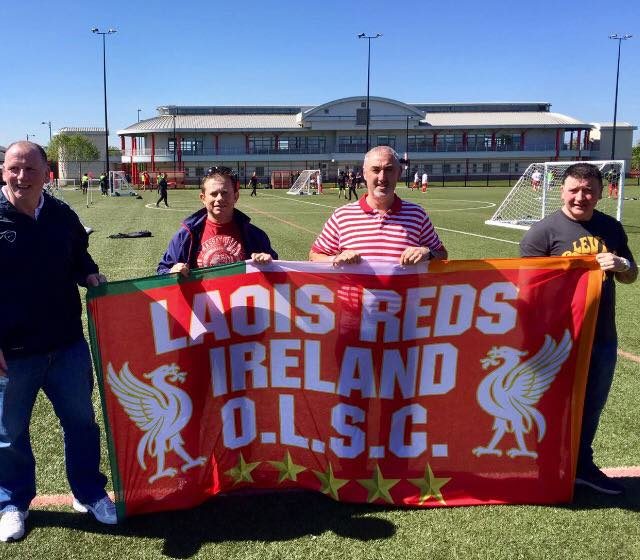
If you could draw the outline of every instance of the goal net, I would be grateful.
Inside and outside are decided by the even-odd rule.
[[[112,189],[108,193],[112,196],[131,196],[136,194],[132,184],[128,182],[124,171],[110,171],[109,174],[110,185],[112,185]]]
[[[574,161],[534,163],[529,166],[505,198],[491,218],[485,224],[527,230],[536,222],[562,207],[560,192],[563,174],[568,167],[576,163],[588,163],[597,166],[603,176],[602,200],[598,202],[598,210],[621,220],[625,173],[624,160],[611,160],[607,161],[590,161],[578,162]]]
[[[287,192],[287,194],[295,194],[299,195],[310,194],[317,194],[317,178],[320,170],[317,169],[313,170],[306,170],[302,171],[291,187]]]

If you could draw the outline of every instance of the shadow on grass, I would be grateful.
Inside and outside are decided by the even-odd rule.
[[[587,487],[578,485],[576,488],[573,502],[564,506],[569,509],[576,510],[584,510],[614,508],[640,512],[640,477],[621,477],[614,479],[625,487],[625,493],[622,495],[608,495],[597,492]]]
[[[118,526],[108,526],[97,524],[91,516],[57,511],[31,510],[30,525],[41,527],[64,527],[92,533],[107,534],[123,537],[140,537],[164,539],[163,553],[172,558],[189,558],[197,554],[203,544],[210,543],[238,541],[284,541],[331,531],[343,537],[365,541],[390,538],[396,533],[395,526],[388,521],[364,515],[378,511],[379,507],[355,504],[337,503],[317,493],[291,492],[217,497],[196,508],[186,510],[131,517]]]
[[[192,509],[131,517],[118,526],[107,526],[96,523],[91,516],[59,511],[31,510],[28,527],[61,527],[91,533],[122,537],[164,539],[163,554],[171,558],[184,559],[194,557],[204,544],[211,543],[255,541],[259,542],[284,541],[321,534],[329,530],[340,536],[361,541],[368,541],[391,538],[397,533],[394,523],[370,515],[389,509],[383,506],[335,502],[318,493],[291,492],[251,495],[230,495],[218,497]],[[554,505],[549,507],[579,511],[613,508],[640,512],[640,477],[626,477],[615,479],[625,485],[626,493],[621,496],[607,496],[584,487],[577,487],[573,503]]]

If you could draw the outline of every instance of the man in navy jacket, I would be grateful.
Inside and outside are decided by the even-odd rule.
[[[99,471],[100,455],[99,433],[92,404],[93,374],[88,346],[83,334],[78,286],[95,286],[106,281],[88,252],[88,236],[77,215],[64,203],[42,192],[49,175],[46,154],[40,145],[29,142],[16,142],[7,148],[2,176],[6,184],[0,190],[0,299],[0,542],[19,540],[23,536],[30,503],[36,494],[35,463],[29,436],[31,414],[39,389],[43,390],[51,402],[63,428],[67,477],[74,495],[74,509],[85,512],[89,509],[100,522],[111,524],[117,522],[114,504],[105,493],[106,477]]]
[[[201,186],[200,199],[204,207],[185,219],[177,233],[173,237],[157,269],[158,274],[179,273],[186,277],[191,269],[231,263],[248,259],[263,264],[277,258],[277,254],[273,249],[265,232],[250,223],[250,218],[234,207],[239,197],[238,184],[231,169],[224,167],[211,167]]]

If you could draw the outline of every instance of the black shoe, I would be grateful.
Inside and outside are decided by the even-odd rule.
[[[594,490],[601,493],[611,495],[619,495],[625,493],[625,488],[619,483],[602,472],[596,465],[593,464],[588,467],[580,469],[579,470],[576,476],[576,485],[581,485],[589,487]]]

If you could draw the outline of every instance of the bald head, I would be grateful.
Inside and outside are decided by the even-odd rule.
[[[36,143],[28,141],[17,141],[12,143],[7,147],[6,152],[7,154],[13,147],[19,148],[23,150],[34,150],[38,155],[44,164],[44,165],[48,167],[48,160],[46,152],[43,147]]]

